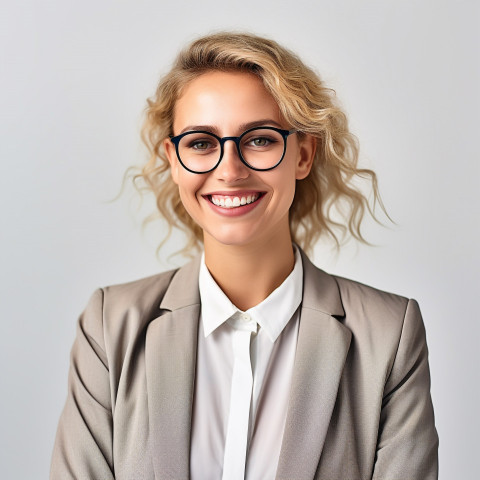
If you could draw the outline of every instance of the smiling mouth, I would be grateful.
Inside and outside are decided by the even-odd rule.
[[[227,209],[231,209],[236,208],[254,203],[260,199],[265,193],[257,192],[246,195],[219,195],[213,194],[211,195],[207,195],[208,200],[213,204],[219,207]]]

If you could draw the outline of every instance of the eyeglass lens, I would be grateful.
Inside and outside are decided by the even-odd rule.
[[[269,169],[277,165],[280,161],[284,153],[285,145],[285,140],[281,133],[274,130],[260,128],[249,131],[240,138],[239,145],[240,152],[243,159],[247,164],[255,169],[264,170]],[[207,133],[195,132],[191,132],[180,139],[178,146],[178,154],[184,166],[193,171],[198,172],[206,172],[214,168],[220,160],[221,154],[221,145],[219,140],[215,137]]]

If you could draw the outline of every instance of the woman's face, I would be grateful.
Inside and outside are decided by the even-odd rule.
[[[234,141],[227,141],[224,146],[224,154],[222,160],[215,170],[202,174],[191,173],[181,166],[177,158],[174,146],[168,138],[163,144],[171,166],[172,178],[178,186],[181,199],[186,210],[203,230],[205,244],[246,245],[278,239],[278,235],[290,235],[288,219],[289,210],[294,197],[296,179],[305,178],[309,173],[315,149],[315,140],[307,136],[300,144],[297,133],[288,137],[286,153],[281,164],[269,171],[254,171],[240,161]],[[260,79],[249,73],[212,71],[201,75],[187,84],[175,106],[173,132],[175,136],[190,130],[209,131],[219,136],[238,136],[248,129],[257,126],[269,126],[289,130],[289,125],[282,119],[277,103],[264,87]]]

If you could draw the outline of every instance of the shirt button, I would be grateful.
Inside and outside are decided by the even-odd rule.
[[[247,322],[248,322],[252,319],[251,318],[249,314],[242,314],[241,317],[242,321]]]

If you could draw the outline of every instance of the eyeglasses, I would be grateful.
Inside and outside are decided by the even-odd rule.
[[[175,146],[178,159],[182,166],[190,172],[200,174],[207,173],[215,169],[221,162],[224,152],[224,144],[231,139],[236,145],[240,160],[248,167],[256,171],[266,171],[271,170],[279,165],[284,157],[286,149],[288,136],[298,131],[294,130],[284,130],[274,127],[267,126],[251,128],[237,137],[220,137],[210,132],[204,131],[189,131],[177,136],[170,136],[170,139]]]

